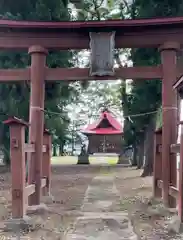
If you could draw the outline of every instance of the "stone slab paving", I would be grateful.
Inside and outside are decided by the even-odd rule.
[[[102,175],[94,178],[86,191],[84,200],[81,209],[83,216],[78,217],[72,230],[69,231],[65,236],[64,240],[128,240],[137,240],[138,238],[134,232],[130,221],[128,217],[128,213],[120,211],[120,196],[118,191],[114,183],[114,176],[108,175]]]

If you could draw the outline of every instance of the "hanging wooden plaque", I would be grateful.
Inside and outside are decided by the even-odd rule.
[[[105,76],[109,75],[110,76],[114,75],[114,56],[115,36],[115,32],[91,32],[90,35],[90,46],[91,52],[90,71],[90,75],[93,76]]]

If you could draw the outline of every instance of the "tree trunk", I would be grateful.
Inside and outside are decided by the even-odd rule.
[[[132,166],[137,166],[137,146],[136,141],[133,145],[133,155],[132,162]]]
[[[3,160],[4,164],[8,166],[9,164],[10,166],[10,136],[7,137],[7,135],[6,137],[7,133],[9,130],[7,125],[2,125],[0,129],[0,135],[1,143],[3,154]]]
[[[153,155],[154,143],[154,139],[155,123],[154,119],[152,119],[149,124],[146,130],[145,141],[145,159],[143,172],[141,176],[142,177],[144,177],[152,175],[153,171],[153,159],[154,153]]]
[[[141,169],[143,167],[144,157],[144,139],[142,139],[139,144],[138,148],[138,152],[137,165],[137,169]]]
[[[53,145],[53,156],[57,156],[57,146],[55,145]]]
[[[63,154],[63,146],[62,142],[59,146],[59,156],[62,156]]]

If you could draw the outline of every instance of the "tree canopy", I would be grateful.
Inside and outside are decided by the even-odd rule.
[[[132,86],[132,90],[130,94],[125,96],[126,101],[123,106],[123,110],[126,115],[131,115],[143,113],[148,113],[137,117],[130,118],[133,120],[129,122],[129,118],[125,119],[125,139],[127,145],[132,144],[138,147],[139,149],[143,147],[145,141],[146,145],[147,145],[146,137],[147,139],[147,131],[149,131],[149,126],[154,123],[154,127],[160,127],[162,122],[161,111],[161,83],[158,79],[154,81],[150,80],[143,80],[133,81]],[[128,9],[130,18],[134,19],[139,18],[147,18],[171,16],[177,16],[182,15],[183,5],[183,0],[169,1],[153,0],[149,1],[141,0],[134,0]],[[146,49],[143,48],[131,50],[130,58],[132,61],[134,66],[141,66],[156,65],[160,63],[160,55],[157,50],[153,49]],[[152,166],[150,170],[152,172]],[[151,152],[151,156],[153,155]],[[152,156],[151,159],[152,162]]]
[[[158,79],[154,81],[148,80],[133,81],[131,87],[131,92],[126,92],[126,81],[121,79],[119,90],[112,91],[110,85],[100,88],[98,83],[91,83],[87,89],[88,83],[82,85],[86,89],[82,89],[80,84],[54,83],[46,83],[45,117],[46,125],[50,128],[54,135],[54,144],[62,144],[66,138],[70,119],[69,119],[67,106],[74,101],[81,105],[86,105],[95,107],[97,112],[103,103],[112,107],[116,106],[123,109],[124,116],[136,115],[146,113],[148,114],[135,117],[126,117],[124,126],[125,140],[126,145],[138,145],[144,143],[149,125],[153,122],[161,123],[161,83]],[[100,1],[80,0],[18,0],[15,4],[8,0],[1,0],[0,18],[4,19],[35,20],[56,21],[87,20],[119,19],[132,18],[130,19],[169,16],[176,16],[181,15],[183,8],[183,0],[178,0],[172,1],[152,0],[148,1],[142,0],[135,0],[131,1],[121,0]],[[29,94],[30,90],[28,82],[22,83],[0,84],[0,140],[5,152],[8,147],[9,136],[7,127],[2,124],[2,121],[10,115],[15,115],[28,121],[29,105]],[[158,51],[153,49],[138,49],[128,50],[124,49],[115,53],[116,62],[121,66],[118,60],[121,61],[119,56],[127,52],[128,60],[132,61],[134,66],[139,66],[156,65],[161,62]],[[58,52],[50,51],[47,60],[47,65],[52,68],[61,67],[71,67],[78,64],[81,59],[86,66],[88,62],[83,60],[83,52],[80,56],[76,51],[62,51]],[[0,68],[23,68],[30,64],[30,58],[26,52],[16,52],[0,51]],[[86,94],[93,100],[85,101],[79,97],[79,94]],[[70,7],[68,3],[72,3],[77,9],[75,14],[73,14],[74,6]]]
[[[27,20],[38,20],[57,21],[70,20],[70,13],[67,7],[67,2],[62,0],[37,0],[24,0],[26,1],[19,0],[15,3],[7,0],[8,1],[1,1],[0,17],[4,19]],[[65,110],[65,106],[72,101],[77,98],[77,90],[72,86],[65,83],[46,83],[45,110],[45,117],[46,125],[52,132],[54,136],[53,139],[54,139],[53,143],[57,143],[61,144],[65,139],[69,123],[69,119],[66,111]],[[9,131],[7,127],[2,124],[2,121],[8,117],[14,115],[18,117],[23,118],[28,121],[29,107],[29,94],[30,90],[29,83],[26,82],[22,83],[18,83],[0,84],[0,125],[0,135],[1,145],[4,152],[8,154],[9,142]],[[0,51],[0,68],[23,68],[30,64],[30,58],[27,52],[18,52]],[[65,51],[56,52],[50,51],[47,60],[47,65],[52,68],[61,67],[69,67],[73,66],[72,57],[73,53],[71,51],[63,52]]]

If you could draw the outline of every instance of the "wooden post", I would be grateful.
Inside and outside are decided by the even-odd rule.
[[[29,205],[40,205],[41,191],[42,165],[42,158],[43,154],[42,153],[43,139],[44,117],[44,107],[45,85],[44,81],[45,79],[45,73],[46,57],[47,51],[43,48],[39,46],[32,46],[29,50],[29,54],[31,54],[31,82],[30,105],[30,113],[29,120],[30,118],[29,137],[29,143],[35,144],[35,152],[30,154],[29,159],[29,172],[28,181],[30,185],[35,183],[36,187],[35,189],[35,193],[29,197]]]
[[[168,207],[176,207],[176,202],[175,198],[171,197],[169,194],[169,185],[172,185],[176,187],[176,177],[177,173],[176,168],[176,154],[171,154],[170,149],[170,144],[176,143],[177,139],[177,101],[176,94],[172,87],[176,80],[177,76],[177,66],[176,62],[177,58],[177,52],[180,47],[178,43],[170,42],[166,42],[160,49],[161,53],[162,69],[163,73],[162,86],[162,104],[163,108],[162,141],[162,163],[163,175],[162,173],[163,187],[162,192],[164,204]]]
[[[43,195],[50,195],[50,189],[51,173],[51,149],[52,145],[51,140],[51,135],[48,130],[45,129],[44,132],[43,139],[43,143],[46,147],[46,152],[43,153],[42,170],[42,177],[45,178],[46,178],[47,182],[46,186],[43,189]]]
[[[25,170],[26,172],[25,165],[25,153],[24,149],[25,139],[25,129],[26,123],[16,118],[11,118],[4,122],[4,123],[9,125],[10,127],[10,155],[11,165],[12,187],[12,218],[17,218],[19,219],[24,217],[26,213],[25,197],[25,175],[26,177]]]
[[[162,180],[162,153],[160,148],[162,147],[162,128],[156,130],[154,138],[154,167],[153,184],[153,196],[156,198],[161,198],[162,194],[162,190],[158,187],[157,182],[158,180]]]

